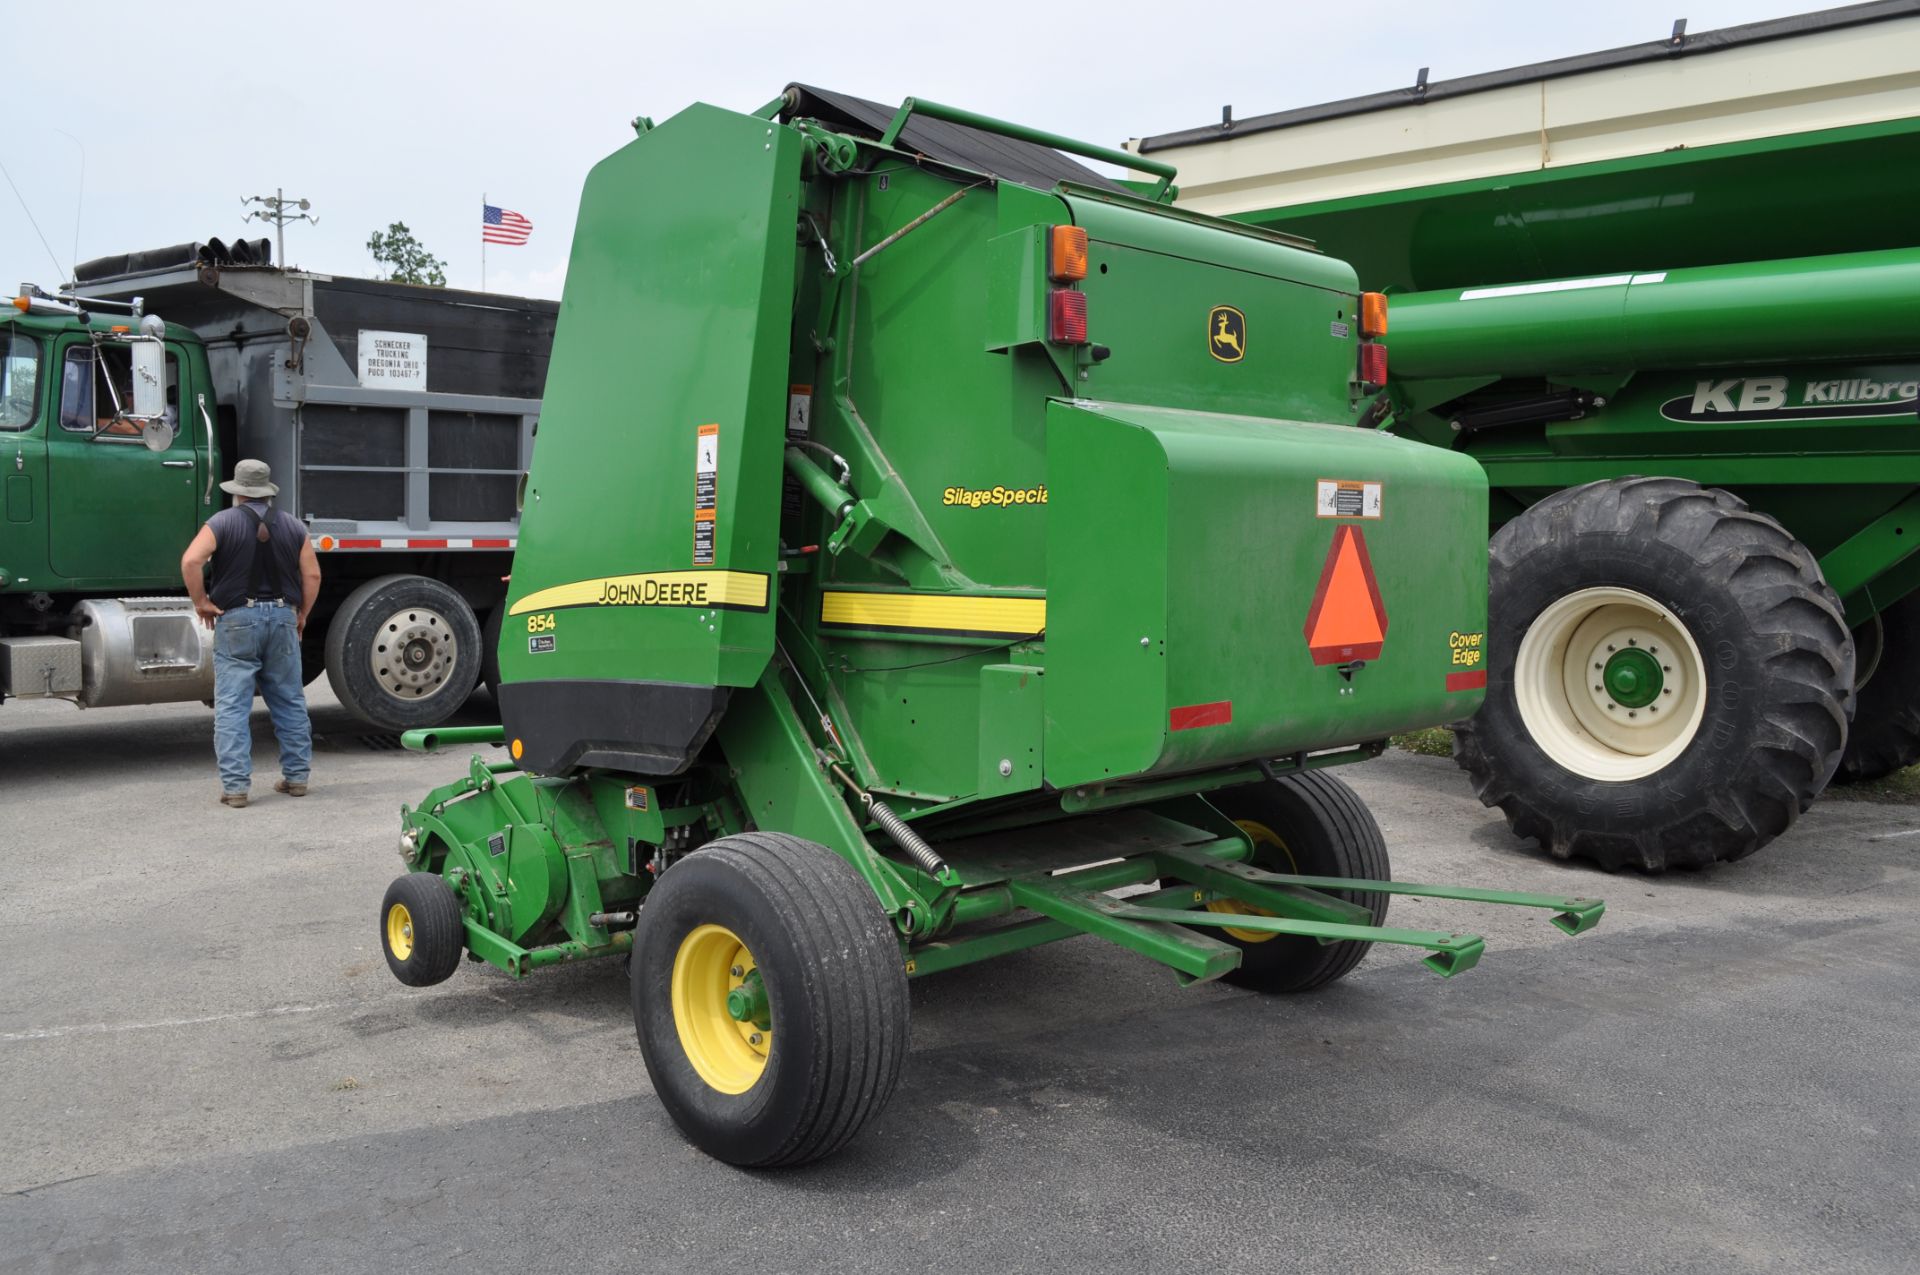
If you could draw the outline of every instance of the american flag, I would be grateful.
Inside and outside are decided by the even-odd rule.
[[[533,227],[533,222],[516,212],[488,204],[483,206],[483,243],[514,245],[525,245]]]

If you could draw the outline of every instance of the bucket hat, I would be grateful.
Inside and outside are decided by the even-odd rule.
[[[251,459],[242,459],[236,463],[233,479],[220,483],[221,490],[244,497],[263,499],[277,495],[279,489],[271,480],[270,466],[265,462]]]

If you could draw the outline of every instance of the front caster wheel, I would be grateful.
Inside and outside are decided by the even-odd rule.
[[[403,984],[420,988],[445,981],[457,968],[465,947],[461,905],[446,881],[436,874],[423,872],[402,875],[388,887],[380,909],[380,932],[383,951],[392,974]]]
[[[631,984],[635,1023],[648,1074],[664,1106],[690,1142],[719,1159],[751,1168],[796,1165],[826,1156],[848,1142],[885,1104],[899,1080],[908,1042],[908,998],[901,949],[875,894],[851,866],[821,846],[783,834],[751,832],[717,840],[671,867],[651,891],[636,928]]]

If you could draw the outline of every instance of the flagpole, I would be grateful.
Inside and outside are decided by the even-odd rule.
[[[486,292],[486,260],[485,211],[487,199],[486,195],[483,191],[483,224],[482,247],[482,265],[481,292]]]

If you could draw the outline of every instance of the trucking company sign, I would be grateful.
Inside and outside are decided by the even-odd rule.
[[[423,334],[368,330],[360,330],[358,349],[358,377],[362,388],[425,391],[427,387],[427,336]]]

